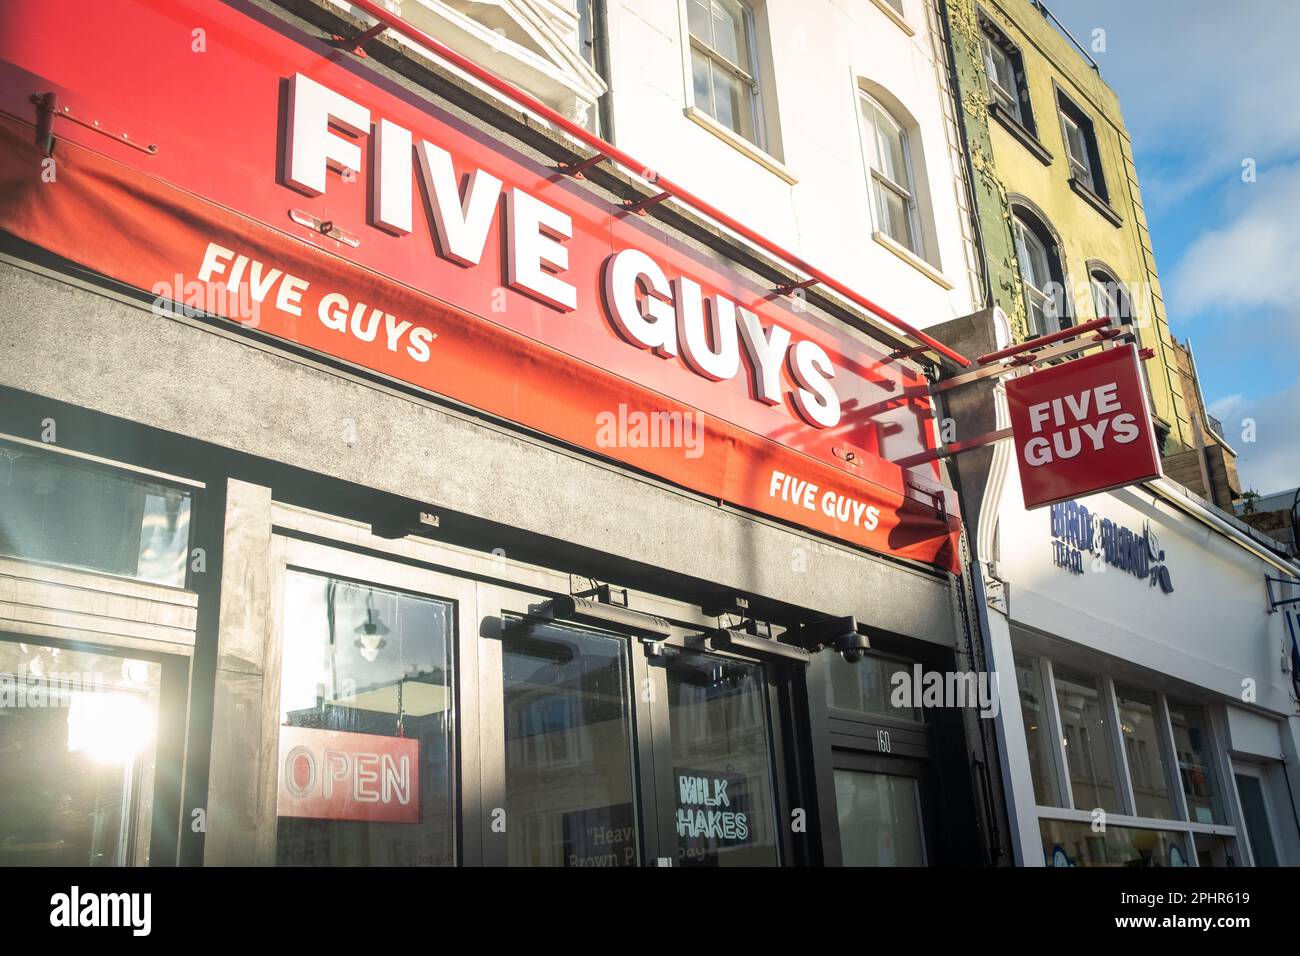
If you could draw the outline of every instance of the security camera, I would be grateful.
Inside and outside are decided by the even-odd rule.
[[[854,616],[829,618],[804,624],[792,634],[793,642],[813,653],[826,648],[832,648],[843,655],[846,661],[853,663],[861,660],[870,646],[869,638],[861,632]]]
[[[842,655],[845,661],[851,664],[859,662],[866,656],[866,652],[870,647],[868,636],[855,632],[843,635],[834,641],[831,646]]]

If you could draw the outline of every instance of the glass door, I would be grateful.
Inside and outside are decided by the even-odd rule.
[[[482,704],[478,716],[483,781],[481,822],[485,864],[517,866],[608,867],[645,865],[653,842],[645,830],[647,792],[643,750],[648,753],[650,723],[644,700],[634,691],[644,679],[644,662],[634,636],[548,617],[548,596],[481,583],[477,586],[480,622],[479,687]]]
[[[911,761],[874,757],[863,753],[836,751],[834,782],[843,866],[880,867],[925,866],[927,862],[923,822],[920,768]]]
[[[485,862],[507,865],[570,866],[746,866],[779,864],[786,853],[780,832],[769,664],[692,647],[690,628],[666,641],[625,628],[613,629],[547,618],[547,597],[480,584],[480,676]]]
[[[460,732],[459,715],[474,712],[476,697],[473,679],[477,645],[472,629],[478,623],[474,583],[419,567],[299,540],[282,539],[276,640],[280,667],[274,734],[276,794],[275,863],[284,866],[446,866],[478,860],[478,837],[462,840],[461,813],[474,811],[477,775],[477,747]]]
[[[506,861],[511,866],[636,866],[641,860],[638,837],[630,685],[629,643],[626,638],[574,626],[507,615],[502,620],[502,691],[503,701],[505,812],[507,822]]]
[[[660,663],[664,690],[656,721],[656,738],[667,745],[657,747],[662,849],[676,867],[779,866],[783,852],[779,835],[767,665],[756,661],[684,647],[666,647],[664,656],[654,659]]]

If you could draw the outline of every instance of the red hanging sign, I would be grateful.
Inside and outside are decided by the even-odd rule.
[[[1129,343],[1007,381],[1006,391],[1026,509],[1034,508],[1160,477],[1160,462],[1136,347]]]

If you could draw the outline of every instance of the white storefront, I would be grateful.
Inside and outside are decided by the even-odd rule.
[[[994,467],[979,537],[985,572],[989,632],[1001,700],[999,733],[1017,861],[1029,865],[1300,865],[1300,827],[1296,813],[1300,728],[1284,609],[1271,611],[1266,577],[1300,579],[1300,570],[1270,552],[1233,521],[1165,480],[1090,496],[1050,508],[1025,511],[1017,470]],[[1300,595],[1300,587],[1273,584],[1273,593]]]

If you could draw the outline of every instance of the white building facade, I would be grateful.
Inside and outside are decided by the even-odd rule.
[[[993,665],[999,678],[1005,771],[1017,860],[1024,865],[1274,866],[1300,864],[1300,822],[1295,815],[1300,724],[1287,605],[1275,602],[1300,596],[1300,571],[1268,546],[1267,540],[1166,479],[1026,512],[1016,469],[994,464],[980,533]]]
[[[920,328],[972,312],[978,273],[967,206],[963,153],[953,111],[942,23],[935,0],[806,0],[499,0],[490,4],[452,0],[405,0],[394,7],[402,17],[645,162],[645,173],[662,175]],[[344,0],[332,0],[338,7],[358,12]]]

